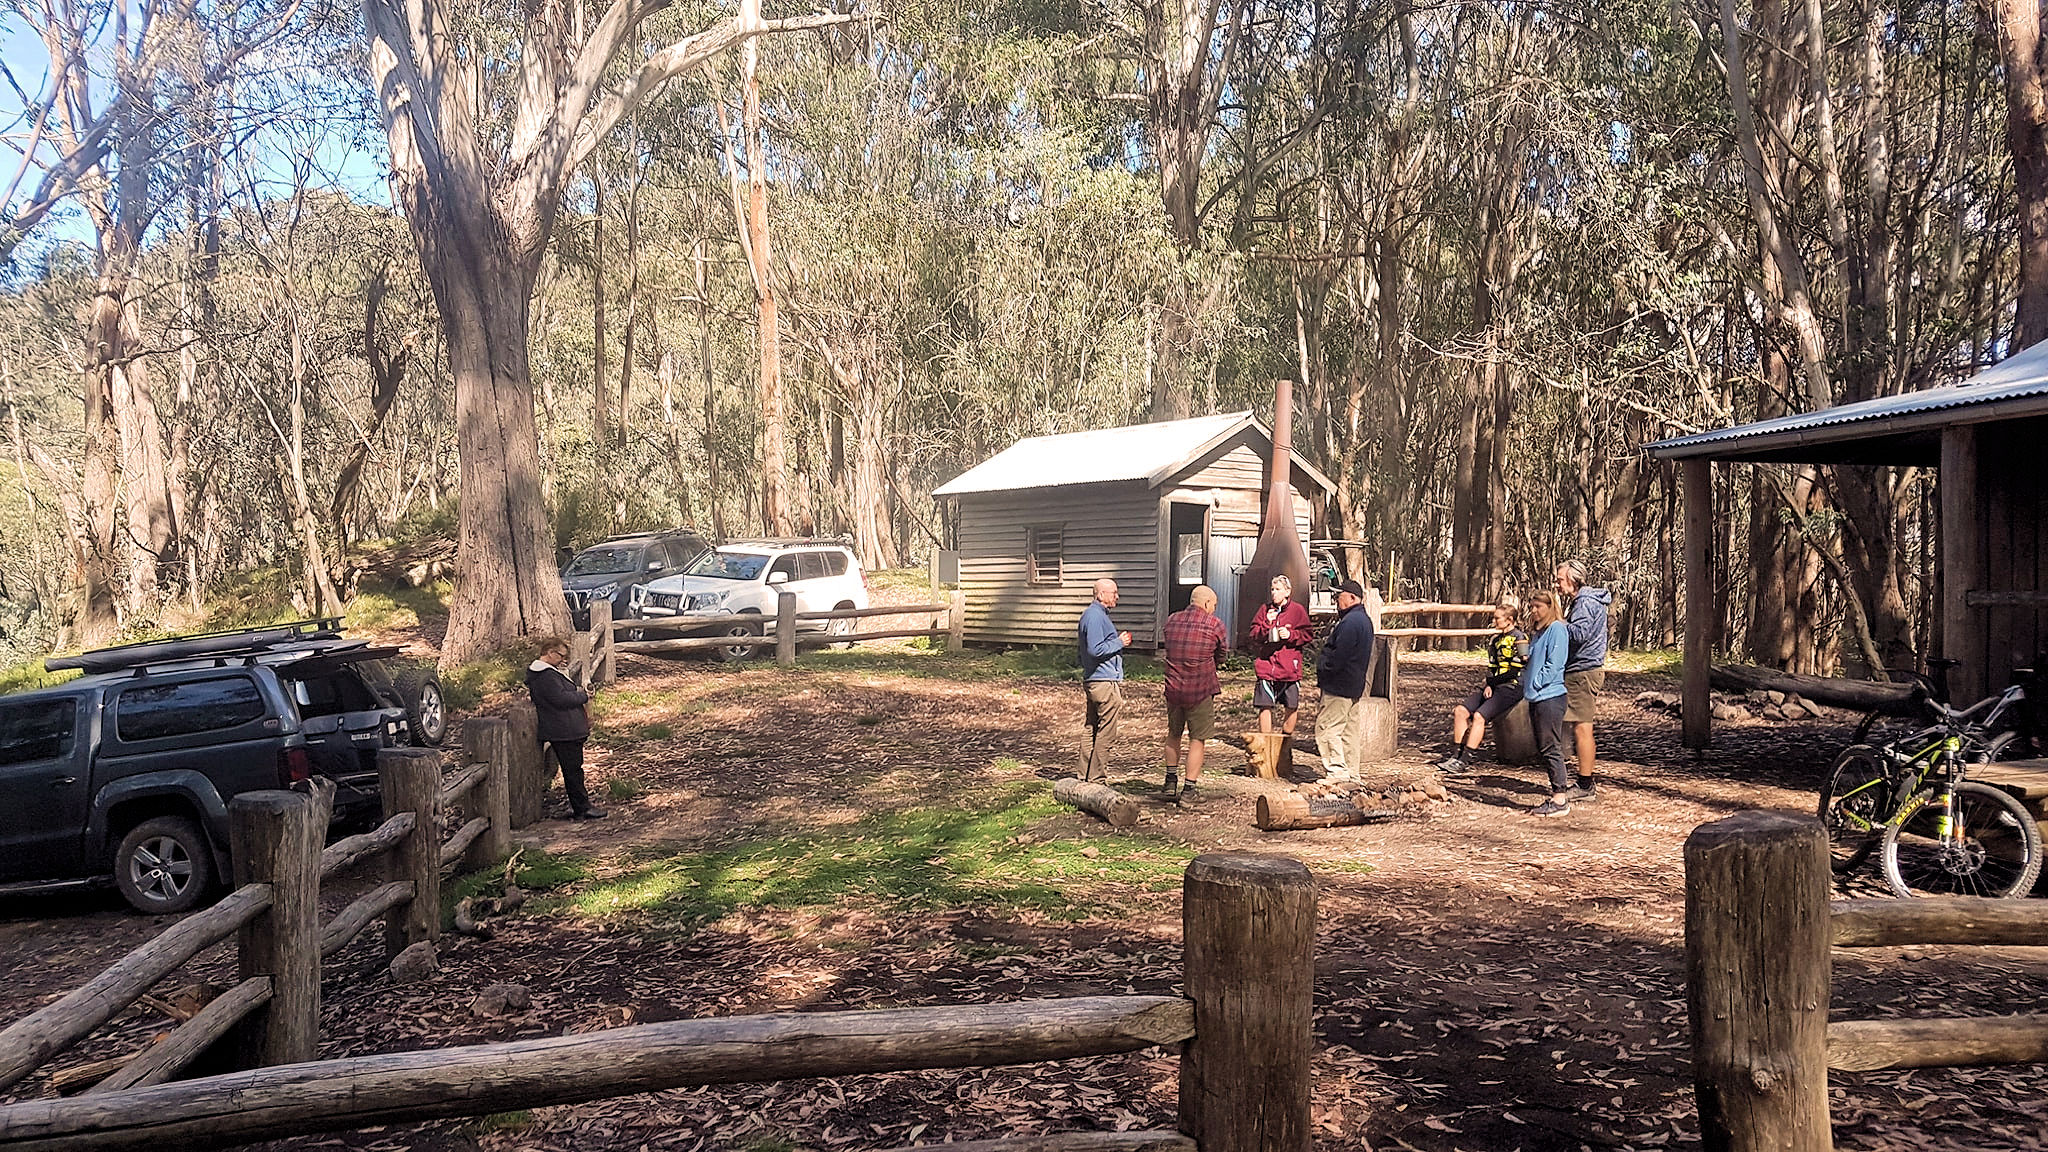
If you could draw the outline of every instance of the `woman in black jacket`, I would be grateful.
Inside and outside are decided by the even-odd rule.
[[[560,670],[570,651],[567,641],[558,637],[545,641],[539,657],[529,667],[524,680],[537,713],[537,736],[543,747],[552,747],[561,769],[574,820],[604,819],[605,811],[592,805],[587,794],[583,769],[584,749],[591,727],[587,706],[590,696]]]

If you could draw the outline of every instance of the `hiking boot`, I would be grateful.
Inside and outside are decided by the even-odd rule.
[[[1588,781],[1577,784],[1570,790],[1564,794],[1565,798],[1572,802],[1587,803],[1597,802],[1598,798],[1592,782]]]
[[[1184,781],[1175,799],[1177,803],[1184,804],[1194,803],[1197,799],[1198,780],[1189,779]]]
[[[1529,811],[1531,815],[1541,817],[1563,816],[1571,811],[1570,805],[1565,799],[1562,793],[1539,805]]]
[[[606,818],[607,814],[605,810],[592,806],[572,813],[571,820],[598,820]]]
[[[1175,798],[1179,795],[1181,787],[1178,775],[1170,770],[1165,774],[1165,778],[1162,793],[1169,799]]]

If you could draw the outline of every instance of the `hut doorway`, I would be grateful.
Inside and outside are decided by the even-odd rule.
[[[1209,539],[1209,504],[1171,501],[1169,505],[1169,578],[1167,582],[1168,615],[1189,607],[1193,589],[1205,581],[1208,571]]]

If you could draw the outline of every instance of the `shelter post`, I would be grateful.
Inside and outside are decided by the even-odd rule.
[[[1685,608],[1682,697],[1682,734],[1684,746],[1699,752],[1711,745],[1710,675],[1712,623],[1715,615],[1711,574],[1708,566],[1709,542],[1713,529],[1711,461],[1703,457],[1682,460],[1684,536]]]
[[[1984,586],[1984,534],[1978,495],[1978,426],[1960,425],[1941,429],[1939,480],[1942,552],[1942,588],[1941,595],[1942,655],[1960,663],[1949,671],[1950,698],[1960,704],[1972,703],[1986,693],[1985,638],[1969,599],[1971,593]]]

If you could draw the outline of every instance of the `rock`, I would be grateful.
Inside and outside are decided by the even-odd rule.
[[[485,1017],[502,1017],[522,1013],[531,1007],[531,997],[527,988],[521,985],[503,983],[486,986],[470,1006],[474,1015]]]
[[[1765,690],[1764,694],[1770,704],[1777,705],[1783,705],[1787,699],[1787,693],[1777,690]]]
[[[1084,857],[1092,859],[1100,856],[1100,849],[1091,845],[1081,849],[1079,854]]]
[[[1423,792],[1430,800],[1439,801],[1445,800],[1448,795],[1447,791],[1440,782],[1432,781],[1423,785]]]
[[[1716,702],[1711,709],[1713,719],[1723,721],[1732,721],[1744,718],[1746,714],[1744,710],[1733,705]]]
[[[432,942],[422,941],[404,949],[391,961],[390,972],[394,983],[402,984],[416,982],[430,978],[438,973],[438,960],[436,951]]]

